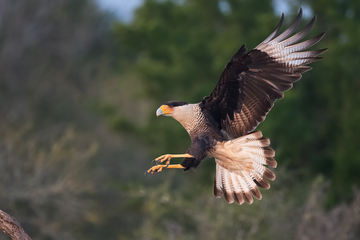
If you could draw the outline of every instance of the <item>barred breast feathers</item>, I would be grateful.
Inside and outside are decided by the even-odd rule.
[[[189,104],[185,105],[174,108],[173,117],[175,119],[182,124],[182,125],[186,130],[189,134],[191,138],[192,138],[203,132],[209,132],[210,130],[209,126],[206,123],[205,117],[201,110],[199,106],[199,104]]]

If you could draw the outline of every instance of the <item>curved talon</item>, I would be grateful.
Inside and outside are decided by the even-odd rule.
[[[144,172],[145,177],[146,176],[150,174],[149,170],[148,170]]]
[[[192,155],[188,154],[166,154],[152,160],[152,163],[155,163],[155,165],[145,172],[145,175],[149,174],[150,175],[161,172],[164,168],[175,168],[184,169],[184,168],[181,164],[171,165],[170,166],[170,161],[172,158],[189,157],[193,157]],[[165,165],[160,165],[158,164],[162,163],[165,162]]]
[[[157,165],[150,168],[150,169],[146,171],[147,174],[152,175],[156,173],[157,173],[161,172],[164,167],[164,165]]]
[[[158,164],[159,164],[166,161],[166,162],[170,162],[170,160],[172,157],[172,155],[170,154],[166,154],[164,155],[163,155],[155,159],[155,163]]]
[[[153,174],[161,172],[162,170],[167,168],[172,169],[170,168],[180,169],[184,169],[184,168],[181,164],[177,164],[173,165],[168,164],[166,165],[157,165],[152,167],[144,173],[146,174],[144,175],[150,174],[148,175],[153,175]]]

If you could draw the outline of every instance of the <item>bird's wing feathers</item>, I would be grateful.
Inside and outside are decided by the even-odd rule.
[[[302,17],[302,9],[299,14],[289,28],[279,35],[284,19],[284,14],[277,27],[273,33],[255,48],[247,53],[244,44],[232,58],[225,68],[217,85],[209,97],[204,98],[200,105],[203,111],[208,111],[219,124],[222,129],[232,138],[236,138],[254,130],[259,123],[263,121],[277,99],[283,98],[283,92],[292,88],[294,82],[300,79],[303,73],[311,69],[307,64],[322,58],[317,56],[324,52],[327,49],[300,52],[312,46],[322,39],[325,33],[323,33],[308,40],[297,43],[305,37],[312,28],[316,20],[316,16],[302,30],[290,37],[290,36],[298,26]]]

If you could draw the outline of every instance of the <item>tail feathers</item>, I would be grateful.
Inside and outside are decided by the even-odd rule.
[[[253,203],[253,196],[260,200],[262,196],[255,182],[251,178],[249,174],[238,175],[234,173],[229,171],[217,164],[216,166],[217,172],[215,179],[214,190],[214,196],[220,198],[223,194],[225,199],[228,203],[236,202],[240,205],[247,201],[248,205]]]
[[[270,183],[262,176],[257,172],[254,170],[250,173],[250,177],[252,178],[256,185],[260,187],[265,189],[269,189],[270,187]]]
[[[253,197],[260,200],[262,197],[261,193],[258,187],[269,189],[270,185],[267,179],[271,180],[275,180],[275,174],[269,169],[264,164],[276,168],[277,164],[273,157],[275,154],[274,150],[269,147],[270,142],[269,139],[262,137],[261,131],[257,131],[248,135],[232,140],[228,141],[220,147],[216,149],[217,154],[214,154],[216,161],[216,173],[214,183],[214,196],[218,198],[223,196],[228,203],[236,202],[241,205],[245,202],[249,204],[253,204]],[[225,155],[225,152],[229,152],[229,155]]]

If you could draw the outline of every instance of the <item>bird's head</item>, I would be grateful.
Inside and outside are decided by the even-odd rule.
[[[174,110],[176,113],[177,108],[186,105],[188,105],[188,103],[183,101],[171,101],[167,102],[162,105],[157,109],[156,114],[158,116],[162,115],[167,116],[173,116]]]

